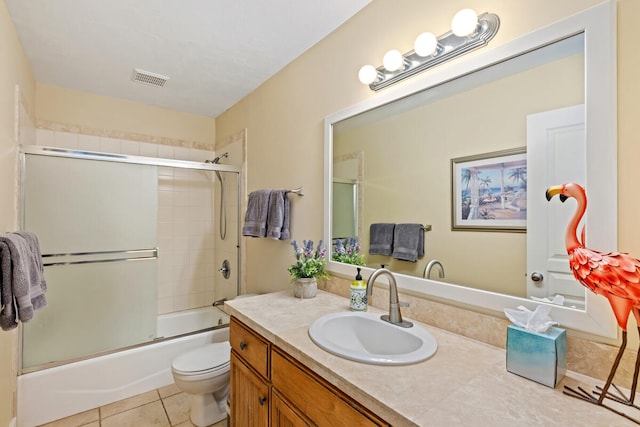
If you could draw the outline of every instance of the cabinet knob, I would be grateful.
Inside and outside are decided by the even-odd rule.
[[[262,407],[266,402],[268,400],[264,397],[259,397],[259,403]]]
[[[246,349],[247,345],[245,342],[240,342],[240,344],[239,345],[241,350],[242,350]]]

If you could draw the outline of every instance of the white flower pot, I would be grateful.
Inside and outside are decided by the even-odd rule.
[[[308,298],[312,298],[316,296],[317,292],[317,278],[298,278],[294,283],[294,296],[301,299]]]

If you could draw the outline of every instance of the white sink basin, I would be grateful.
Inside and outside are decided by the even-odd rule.
[[[309,336],[315,344],[327,351],[343,358],[365,363],[381,365],[403,365],[415,363],[425,360],[432,356],[437,350],[437,341],[427,330],[415,325],[409,329],[393,325],[380,319],[380,314],[374,313],[350,312],[340,312],[323,316],[315,320],[309,327]]]

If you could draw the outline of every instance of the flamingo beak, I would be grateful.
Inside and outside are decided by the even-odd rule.
[[[546,198],[549,202],[554,196],[559,194],[561,202],[565,202],[568,197],[563,194],[562,193],[563,189],[563,185],[556,185],[558,186],[553,186],[548,188],[546,191]]]

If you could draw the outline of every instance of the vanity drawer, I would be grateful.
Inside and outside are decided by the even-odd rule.
[[[366,409],[362,407],[348,396],[320,377],[299,364],[280,349],[273,347],[272,352],[272,386],[296,408],[307,417],[316,425],[337,427],[364,426],[389,426],[385,422]]]
[[[265,378],[269,378],[269,344],[234,317],[232,317],[230,323],[230,344],[233,351],[261,375]]]

